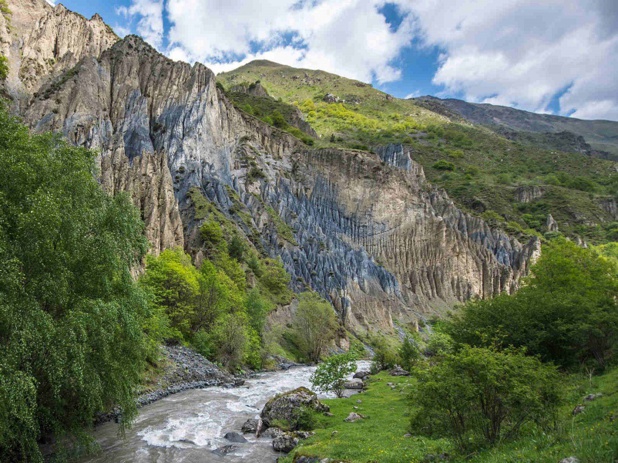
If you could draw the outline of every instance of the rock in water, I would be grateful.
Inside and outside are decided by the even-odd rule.
[[[370,376],[370,372],[368,371],[359,371],[354,374],[353,378],[357,378],[363,380],[364,380]]]
[[[234,451],[237,447],[233,445],[228,445],[221,447],[214,450],[211,452],[213,453],[220,456],[224,456]]]
[[[240,434],[236,432],[227,432],[224,437],[228,440],[235,443],[247,443],[248,441]]]
[[[316,394],[305,388],[301,387],[292,391],[279,395],[268,401],[261,413],[262,420],[266,426],[270,427],[275,420],[287,422],[293,430],[296,417],[295,414],[300,407],[305,407],[320,412],[325,412],[329,411],[329,407],[321,403],[318,399]]]
[[[259,421],[258,419],[248,419],[242,426],[241,431],[244,433],[249,433],[254,434],[256,433],[258,429]]]

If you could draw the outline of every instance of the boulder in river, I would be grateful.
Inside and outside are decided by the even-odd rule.
[[[298,410],[303,407],[319,412],[325,412],[329,411],[329,407],[321,403],[318,399],[316,394],[304,387],[300,387],[292,391],[281,394],[269,400],[261,412],[261,418],[265,426],[269,427],[277,423],[283,423],[288,426],[291,431],[297,428],[296,423],[298,415]]]
[[[364,380],[370,376],[370,372],[368,371],[359,371],[354,374],[353,378],[357,378],[363,380]]]
[[[225,439],[231,442],[238,443],[247,443],[248,441],[240,434],[236,432],[229,432],[224,435]]]
[[[258,429],[259,421],[258,419],[248,419],[242,426],[241,431],[244,433],[249,433],[254,434],[256,433]]]
[[[211,452],[213,453],[220,456],[224,456],[232,452],[236,449],[236,446],[232,445],[227,445],[222,447],[221,447],[214,450]]]

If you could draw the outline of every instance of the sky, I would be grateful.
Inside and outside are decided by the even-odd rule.
[[[399,98],[427,95],[511,106],[531,111],[592,119],[618,120],[618,0],[226,0],[61,0],[65,7],[89,17],[98,12],[118,35],[137,34],[172,59],[204,63],[217,73],[233,69],[254,59],[266,59],[296,67],[319,69],[366,82]]]

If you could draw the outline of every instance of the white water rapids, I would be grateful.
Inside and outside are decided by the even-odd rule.
[[[107,423],[95,428],[94,436],[101,448],[101,452],[95,456],[82,459],[81,463],[197,463],[250,461],[255,462],[275,462],[279,455],[272,448],[272,440],[268,438],[257,438],[248,434],[244,435],[249,443],[231,443],[223,437],[227,432],[241,432],[242,425],[248,419],[257,417],[265,403],[275,395],[303,386],[310,388],[310,378],[316,367],[299,367],[284,371],[262,373],[246,381],[245,385],[238,388],[229,389],[214,387],[187,391],[173,395],[141,408],[139,415],[124,439],[118,436],[118,426],[113,423]],[[223,457],[212,452],[216,449],[233,444],[234,450]],[[360,361],[359,370],[369,368],[368,362]]]

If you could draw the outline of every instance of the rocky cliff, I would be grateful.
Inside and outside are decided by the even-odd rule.
[[[36,131],[56,130],[73,143],[100,151],[101,184],[110,192],[128,191],[142,211],[153,253],[180,244],[197,257],[201,244],[198,230],[205,217],[197,213],[196,195],[212,204],[262,252],[283,260],[295,290],[314,289],[332,301],[344,322],[353,330],[390,329],[395,318],[410,322],[475,296],[486,297],[514,289],[539,250],[538,240],[523,244],[456,208],[445,192],[430,186],[410,149],[395,145],[386,146],[373,153],[350,150],[312,150],[290,135],[236,110],[216,85],[214,74],[207,67],[171,61],[133,35],[120,41],[96,16],[89,21],[58,6],[52,9],[41,0],[11,1],[13,27],[3,35],[3,52],[10,53],[13,70],[7,88],[14,98],[16,109]]]

